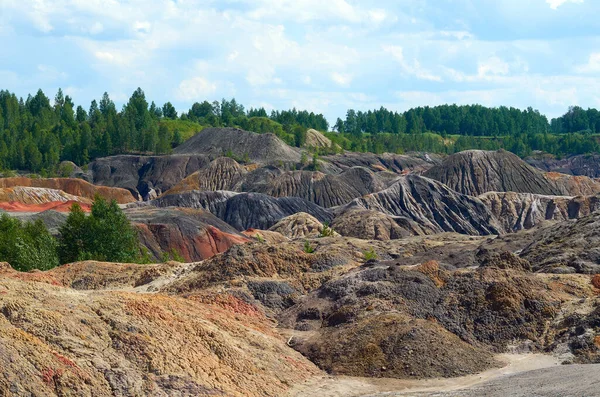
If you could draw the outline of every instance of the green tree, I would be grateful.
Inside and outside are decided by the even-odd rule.
[[[60,234],[58,251],[61,263],[66,263],[79,260],[85,260],[89,259],[116,262],[133,262],[140,259],[140,249],[138,235],[114,199],[110,203],[98,195],[94,201],[90,215],[86,216],[78,205],[74,204],[65,223],[60,229]]]
[[[13,218],[6,214],[0,215],[0,261],[5,261],[11,264],[12,267],[20,271],[29,271],[34,269],[45,270],[50,269],[58,265],[59,261],[56,252],[56,241],[50,234],[41,220],[33,222],[22,223],[20,220]]]
[[[307,137],[307,132],[305,128],[300,125],[296,125],[293,130],[294,134],[295,146],[297,147],[301,147],[305,145]]]
[[[176,119],[177,117],[177,112],[175,108],[171,103],[172,102],[168,102],[164,104],[162,108],[162,112],[164,117],[170,119]]]

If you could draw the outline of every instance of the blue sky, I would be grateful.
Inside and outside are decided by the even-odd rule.
[[[531,106],[553,118],[565,112],[568,106],[600,107],[600,0],[390,0],[372,1],[344,0],[31,0],[0,0],[0,87],[24,96],[41,88],[52,98],[60,87],[86,108],[105,91],[121,106],[139,85],[158,105],[170,100],[179,111],[188,109],[193,102],[234,97],[248,107],[263,106],[268,109],[299,108],[324,113],[332,123],[349,108],[364,110],[381,107],[402,111],[414,106],[450,103],[524,107]]]

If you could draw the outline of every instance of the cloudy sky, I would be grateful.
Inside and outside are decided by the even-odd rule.
[[[59,86],[86,108],[106,90],[121,105],[139,85],[158,105],[170,100],[179,110],[188,109],[193,102],[234,97],[248,107],[263,106],[268,109],[301,108],[323,113],[333,122],[349,108],[365,110],[381,106],[400,111],[413,106],[449,103],[535,107],[552,118],[565,112],[568,106],[600,107],[600,0],[581,0],[220,0],[0,0],[0,89],[8,89],[23,97],[41,88],[52,98]]]

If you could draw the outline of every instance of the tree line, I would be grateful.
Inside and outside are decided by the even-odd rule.
[[[195,102],[188,111],[179,113],[169,101],[161,106],[147,100],[144,91],[138,87],[120,111],[106,92],[99,101],[93,100],[88,109],[75,105],[71,97],[59,90],[52,101],[40,90],[24,99],[8,91],[0,91],[0,169],[14,169],[27,170],[44,175],[56,175],[60,161],[69,160],[83,166],[95,158],[124,153],[165,154],[204,127],[236,127],[260,133],[274,133],[288,144],[300,147],[306,143],[306,130],[311,128],[325,132],[331,128],[323,114],[294,109],[268,112],[263,108],[246,108],[234,99],[209,102]],[[504,148],[524,157],[536,149],[557,155],[579,154],[600,151],[595,133],[600,133],[600,111],[572,106],[563,116],[550,120],[538,111],[530,108],[524,110],[506,107],[489,108],[479,105],[442,105],[411,108],[404,112],[396,112],[383,108],[366,111],[348,110],[344,120],[338,118],[332,128],[335,133],[327,135],[344,150],[384,152],[429,151],[439,153],[449,153],[466,149],[489,149]]]
[[[97,195],[91,208],[91,213],[87,216],[78,204],[74,203],[66,221],[60,228],[58,238],[53,237],[40,218],[33,222],[24,222],[5,213],[0,216],[0,261],[8,262],[15,270],[28,271],[35,269],[47,270],[62,264],[86,260],[92,260],[131,263],[150,263],[149,255],[140,245],[138,234],[114,199],[110,202]]]
[[[304,143],[306,135],[298,131],[314,128],[326,131],[329,127],[323,115],[294,109],[287,111],[274,111],[268,116],[263,108],[246,111],[243,105],[237,103],[235,99],[210,102],[194,103],[189,111],[180,115],[170,101],[158,107],[153,101],[149,103],[142,88],[137,88],[120,111],[106,92],[99,101],[93,100],[88,110],[74,104],[72,98],[59,89],[52,102],[41,89],[34,95],[29,95],[25,100],[8,91],[0,91],[0,169],[20,169],[50,175],[57,172],[59,162],[67,160],[83,166],[95,158],[124,153],[166,154],[188,137],[206,127],[238,127],[261,133],[270,132],[277,134],[289,144],[300,146]]]

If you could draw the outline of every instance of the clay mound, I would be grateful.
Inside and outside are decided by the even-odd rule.
[[[230,226],[217,218],[209,212],[202,210],[186,208],[164,208],[143,207],[126,209],[126,215],[138,228],[142,244],[147,248],[154,259],[161,260],[164,253],[180,256],[187,262],[193,262],[203,260],[225,251],[235,244],[242,244],[251,241]]]
[[[305,146],[309,147],[318,148],[331,148],[332,142],[329,138],[325,137],[322,133],[316,130],[312,129],[307,130]]]
[[[258,241],[265,242],[269,244],[278,244],[288,242],[289,238],[286,237],[280,233],[268,230],[264,230],[254,229],[250,228],[242,232],[242,234],[250,238],[254,239]]]
[[[95,186],[81,179],[59,178],[31,178],[17,177],[15,178],[0,178],[0,188],[33,187],[59,190],[73,196],[81,197],[87,199],[92,199],[98,194],[108,200],[115,200],[120,204],[129,203],[135,201],[134,197],[127,191],[123,189],[100,186]],[[58,200],[49,200],[52,201],[60,201]],[[73,198],[68,199],[73,200]]]
[[[191,293],[217,286],[221,288],[244,284],[251,280],[268,279],[289,282],[297,291],[309,291],[321,285],[323,281],[344,270],[346,265],[353,265],[347,246],[326,250],[316,249],[315,253],[305,253],[301,248],[301,244],[289,242],[271,244],[264,242],[257,242],[252,244],[237,245],[225,252],[196,265],[191,272],[165,286],[163,291],[173,293]]]
[[[301,160],[301,156],[299,152],[286,144],[273,134],[259,134],[234,128],[206,128],[192,137],[173,151],[177,154],[202,154],[216,156],[221,156],[228,152],[239,158],[246,157],[253,161],[263,163],[286,162],[292,162],[296,163]]]
[[[239,231],[251,228],[260,229],[268,229],[280,220],[290,215],[300,212],[305,212],[315,217],[321,222],[331,222],[333,217],[330,211],[303,199],[294,197],[276,198],[257,193],[237,193],[221,191],[211,192],[192,191],[184,193],[168,195],[152,201],[148,204],[159,207],[176,206],[180,207],[201,208],[209,211]]]
[[[375,171],[387,170],[399,174],[414,173],[421,174],[435,165],[440,163],[438,156],[426,154],[422,156],[414,155],[399,155],[387,153],[382,154],[346,152],[344,154],[325,156],[321,158],[326,162],[325,166],[328,170],[330,167],[332,172],[336,170],[339,171],[354,167],[363,167],[371,169]]]
[[[504,270],[494,267],[449,272],[444,270],[435,262],[429,262],[411,269],[369,262],[359,268],[328,282],[295,305],[280,314],[279,319],[282,325],[299,331],[292,340],[293,346],[313,360],[322,368],[334,373],[355,376],[380,376],[401,378],[422,377],[449,377],[478,372],[497,365],[492,356],[492,351],[503,351],[514,341],[529,340],[533,349],[544,349],[549,325],[558,316],[561,297],[553,295],[544,281],[532,273],[515,270]]]
[[[235,187],[242,179],[247,172],[247,170],[234,160],[226,157],[220,157],[211,162],[207,167],[195,172],[164,193],[166,195],[185,192],[194,190],[209,191],[228,190],[233,191]]]
[[[318,219],[306,213],[300,212],[284,218],[274,225],[268,230],[277,232],[290,239],[307,238],[313,238],[321,236],[324,226]],[[331,231],[333,236],[339,235],[335,231]]]
[[[114,263],[91,261],[84,261],[64,265],[45,272],[54,279],[62,286],[68,287],[79,290],[94,290],[124,288],[130,287],[131,288],[146,284],[162,276],[171,275],[177,268],[176,263],[158,264],[130,264]]]
[[[15,186],[17,187],[5,188],[0,188],[0,202],[8,203],[13,202],[28,205],[34,205],[45,204],[53,202],[72,202],[79,201],[87,204],[91,203],[91,200],[69,194],[61,190],[45,188]]]
[[[326,208],[330,208],[348,203],[358,197],[385,189],[396,179],[397,175],[390,173],[375,173],[363,167],[353,167],[338,175],[326,175],[320,172],[302,171],[296,171],[286,172],[275,178],[262,189],[250,189],[275,197],[300,197]]]
[[[433,230],[426,228],[414,221],[406,217],[398,217],[389,215],[376,211],[357,208],[352,208],[345,211],[340,215],[336,216],[331,226],[335,230],[344,236],[358,238],[368,240],[376,240],[385,241],[404,238],[410,236],[432,234]]]
[[[10,202],[0,203],[0,209],[9,212],[22,212],[35,213],[47,211],[54,211],[64,213],[70,212],[71,207],[74,203],[78,203],[84,212],[91,212],[91,205],[89,204],[70,200],[72,201],[65,201],[49,202],[42,204],[24,204],[17,202]]]
[[[187,299],[153,294],[144,294],[119,291],[78,291],[37,282],[29,282],[5,276],[0,281],[0,336],[3,352],[0,356],[0,395],[83,395],[106,396],[160,395],[179,396],[284,396],[291,386],[319,373],[312,363],[288,347],[282,338],[273,333],[270,322],[258,311],[238,298],[226,294],[210,295]]]
[[[565,221],[543,229],[538,233],[535,241],[523,250],[520,256],[531,262],[534,270],[552,273],[586,273],[593,274],[600,273],[600,213],[598,211],[576,220]]]
[[[581,196],[594,195],[600,193],[600,182],[585,176],[574,176],[553,172],[549,172],[544,174],[546,178],[556,184],[563,193],[563,194],[571,196]]]
[[[408,175],[401,178],[388,189],[356,199],[340,210],[340,212],[356,208],[378,211],[388,215],[406,218],[417,223],[422,229],[434,232],[454,232],[473,235],[484,235],[497,234],[501,233],[501,228],[488,209],[479,199],[458,193],[438,182],[427,178],[414,175]]]
[[[524,193],[502,192],[488,192],[478,197],[487,206],[502,225],[505,232],[511,232],[532,228],[546,221],[561,221],[578,218],[587,215],[600,208],[600,196],[577,197],[540,195]]]
[[[211,158],[203,155],[176,156],[178,155],[152,156],[120,155],[97,159],[88,166],[94,183],[99,185],[119,187],[128,190],[134,197],[145,200],[154,199],[174,186],[188,176],[209,164]]]
[[[526,159],[529,164],[537,168],[547,172],[553,172],[572,175],[585,176],[592,178],[600,178],[600,154],[582,154],[559,159],[554,158],[553,156],[543,155],[532,156]]]
[[[465,194],[475,196],[491,191],[506,192],[532,193],[546,195],[560,195],[564,193],[553,181],[547,179],[541,171],[531,166],[517,156],[505,150],[493,151],[469,150],[449,156],[439,165],[427,171],[424,176],[440,181],[456,191]]]
[[[492,367],[501,366],[493,358],[492,354],[484,349],[473,347],[434,322],[394,313],[372,316],[359,320],[355,324],[328,328],[313,339],[299,341],[293,346],[313,361],[322,369],[331,374],[368,377],[407,378],[429,378],[452,377],[476,373]]]
[[[332,213],[317,205],[303,199],[295,197],[274,198],[266,195],[254,193],[243,193],[232,197],[225,203],[222,203],[216,214],[218,217],[238,230],[245,230],[249,228],[268,229],[285,217],[301,212],[307,213],[313,216],[321,222],[330,222],[333,218]]]

